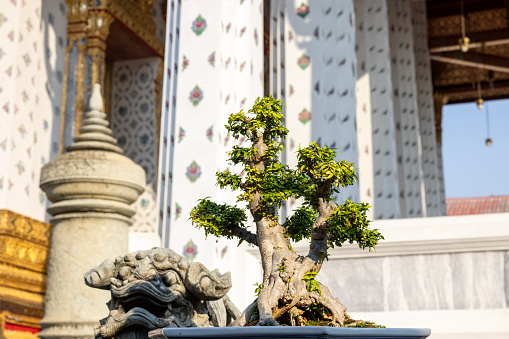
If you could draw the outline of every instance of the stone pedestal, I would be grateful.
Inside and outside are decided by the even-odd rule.
[[[91,111],[87,113],[80,132],[66,153],[44,166],[41,172],[41,187],[53,203],[47,210],[53,217],[51,221],[53,228],[50,248],[44,318],[41,322],[42,330],[38,336],[42,338],[94,338],[93,328],[99,325],[97,320],[108,315],[105,304],[109,299],[109,292],[91,289],[84,284],[83,273],[106,258],[114,257],[128,252],[128,227],[132,222],[131,217],[135,212],[130,206],[143,191],[145,180],[145,173],[143,169],[121,154],[121,150],[112,136],[102,109],[103,105],[99,85],[95,85],[90,102]]]

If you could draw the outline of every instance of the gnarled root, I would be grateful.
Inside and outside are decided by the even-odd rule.
[[[312,291],[308,291],[305,289],[298,289],[297,295],[295,296],[286,303],[280,300],[278,306],[272,309],[273,318],[266,318],[259,321],[258,312],[258,299],[248,306],[237,320],[229,326],[258,326],[269,325],[306,326],[325,326],[342,327],[355,325],[358,323],[363,323],[363,321],[352,320],[346,312],[346,307],[341,304],[337,298],[334,298],[327,287],[319,283],[319,289]]]

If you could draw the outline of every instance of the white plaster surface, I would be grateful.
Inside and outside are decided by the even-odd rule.
[[[128,252],[134,252],[140,250],[146,250],[150,249],[154,247],[161,247],[161,239],[158,233],[150,232],[129,232],[129,243],[128,248],[129,248]]]
[[[429,339],[500,339],[509,337],[509,309],[474,310],[454,310],[432,311],[408,311],[386,312],[350,312],[349,314],[355,319],[360,319],[367,320],[390,327],[417,328],[431,328],[431,334]]]
[[[454,216],[423,218],[388,220],[377,220],[372,223],[372,227],[380,229],[386,241],[434,240],[447,239],[455,239],[496,237],[509,235],[509,213],[494,213],[492,214],[484,214],[464,216]]]

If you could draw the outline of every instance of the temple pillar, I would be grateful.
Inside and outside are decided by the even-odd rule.
[[[392,84],[392,94],[393,98],[396,145],[396,156],[398,169],[399,195],[401,217],[422,217],[426,215],[426,209],[423,177],[420,126],[418,110],[414,45],[415,44],[412,32],[411,9],[411,2],[406,0],[387,0],[390,49]]]
[[[394,105],[391,54],[389,36],[390,27],[387,1],[364,0],[355,2],[357,16],[362,19],[358,21],[357,26],[362,23],[362,27],[357,27],[357,32],[365,32],[356,36],[357,50],[358,57],[365,48],[365,57],[360,59],[359,71],[367,74],[369,78],[369,91],[371,111],[372,135],[373,183],[374,219],[384,219],[401,218],[403,209],[399,197],[400,187],[398,177],[395,113],[396,109]],[[367,111],[370,105],[363,105]],[[360,151],[366,151],[365,145]]]
[[[437,151],[438,146],[436,136],[433,95],[433,87],[431,75],[431,63],[429,57],[427,16],[426,15],[426,2],[411,2],[412,27],[413,33],[416,77],[419,123],[421,139],[422,157],[422,163],[424,179],[426,210],[426,217],[443,215],[440,197]]]
[[[38,335],[42,338],[94,338],[94,329],[98,324],[98,320],[107,315],[107,309],[104,305],[109,299],[109,292],[90,289],[84,283],[82,274],[105,259],[115,257],[128,251],[128,228],[132,223],[134,209],[130,206],[143,191],[145,184],[145,172],[140,166],[121,154],[122,150],[117,145],[102,111],[103,103],[100,93],[100,85],[94,85],[88,111],[77,136],[67,152],[44,166],[41,171],[40,186],[52,203],[47,210],[54,217],[50,220],[53,228],[49,258],[44,317],[41,322],[42,330]]]
[[[67,18],[68,16],[68,27],[63,94],[63,111],[61,132],[60,153],[68,146],[72,143],[73,138],[78,132],[79,127],[81,124],[81,118],[86,106],[85,78],[87,73],[86,62],[87,55],[86,48],[87,16],[88,18],[87,5],[87,0],[66,0],[68,7]]]

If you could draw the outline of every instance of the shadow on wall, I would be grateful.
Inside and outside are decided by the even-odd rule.
[[[303,147],[313,141],[322,146],[326,145],[336,149],[337,161],[342,159],[358,164],[355,87],[356,83],[354,12],[353,1],[331,2],[310,2],[308,6],[303,4],[297,8],[295,1],[285,1],[285,13],[288,25],[285,29],[285,58],[287,62],[284,68],[287,92],[285,99],[288,105],[287,122],[292,140],[287,141],[291,154],[298,149],[299,144]],[[360,201],[358,182],[354,185],[343,189],[335,201],[339,203],[347,199]]]
[[[52,138],[50,148],[50,159],[54,159],[59,154],[59,145],[61,130],[61,108],[63,92],[63,83],[65,63],[65,47],[64,45],[67,32],[66,28],[67,24],[66,7],[65,2],[58,3],[54,2],[49,3],[43,1],[42,12],[42,22],[44,31],[45,65],[47,80],[45,87],[47,95],[53,109]],[[52,32],[55,39],[49,39]]]
[[[43,43],[44,53],[44,65],[46,72],[45,92],[52,111],[51,132],[50,145],[46,145],[45,149],[49,149],[49,157],[48,162],[59,156],[59,150],[61,131],[61,124],[63,92],[63,86],[65,67],[65,57],[66,49],[65,44],[67,32],[67,7],[64,1],[43,1],[41,8],[41,21],[44,37]],[[49,220],[51,217],[48,213],[45,220]]]

